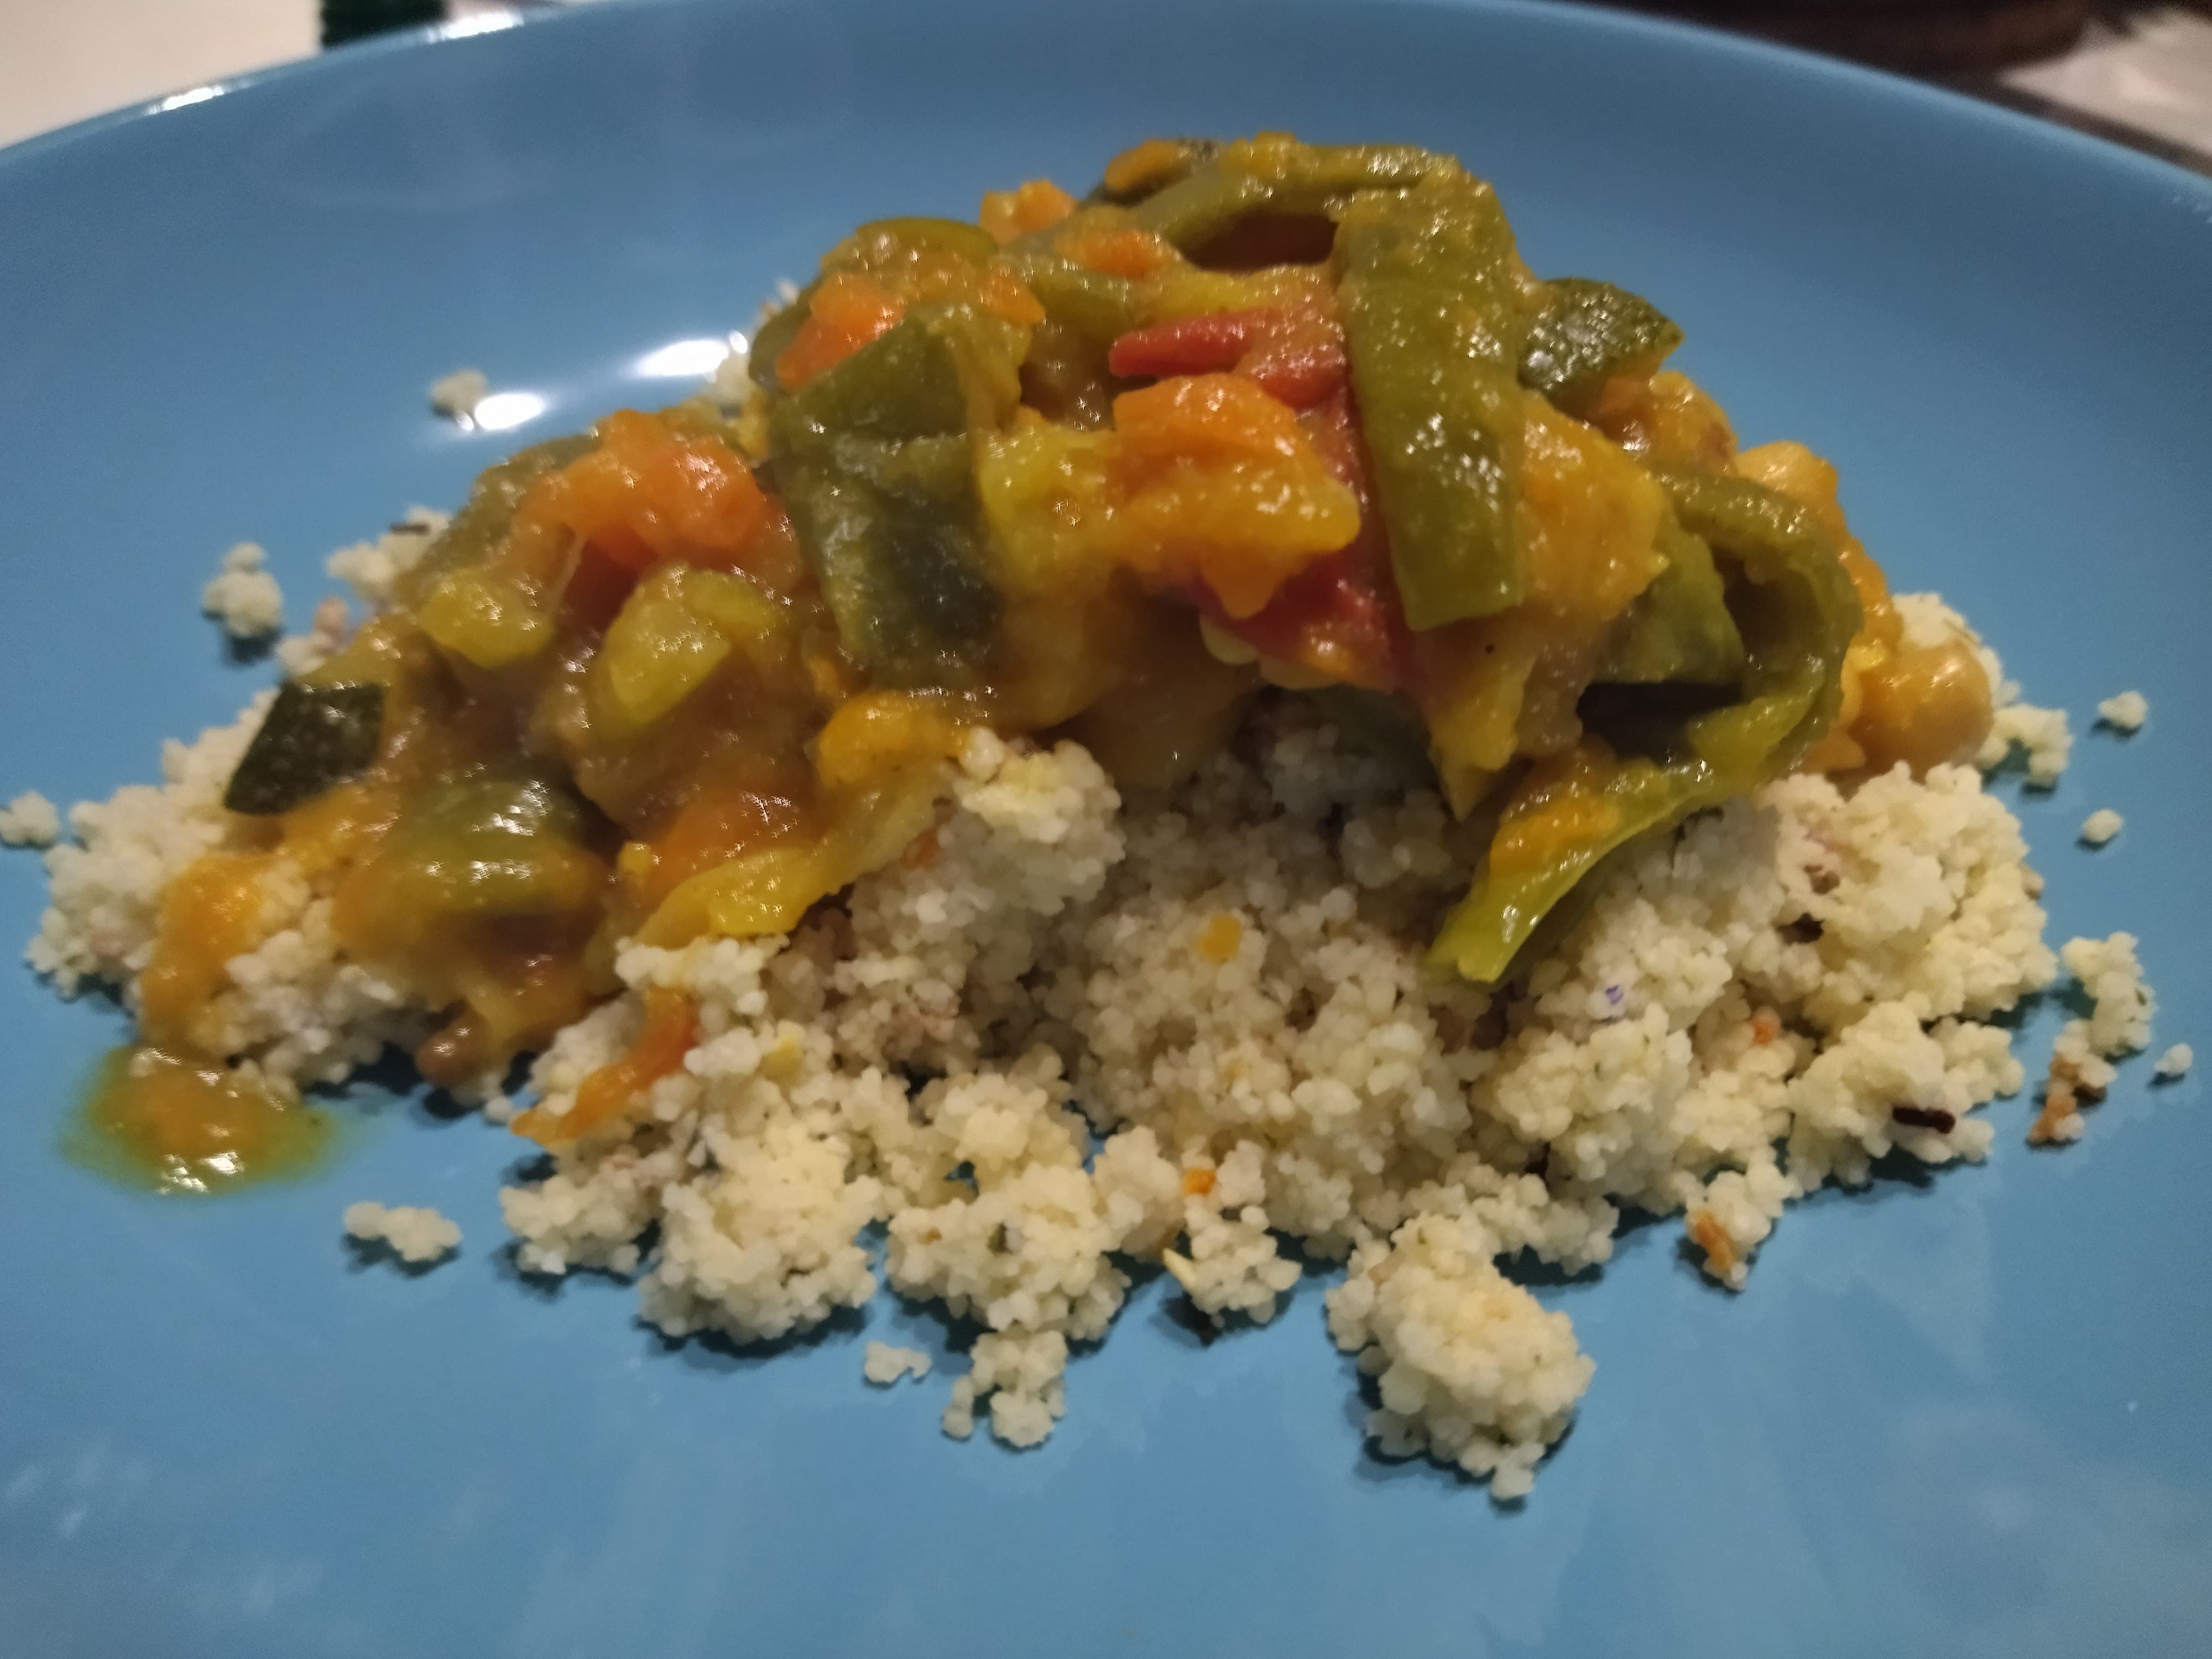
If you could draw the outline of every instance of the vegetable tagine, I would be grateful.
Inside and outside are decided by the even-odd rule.
[[[1740,452],[1723,410],[1667,361],[1681,333],[1651,304],[1599,280],[1539,278],[1522,262],[1495,193],[1449,157],[1403,146],[1313,146],[1266,134],[1236,143],[1154,139],[1119,155],[1082,200],[1041,179],[985,197],[977,222],[899,217],[862,225],[757,335],[748,403],[621,412],[493,466],[385,611],[278,696],[224,797],[264,849],[208,853],[166,892],[139,1018],[165,1090],[222,1053],[200,1018],[228,960],[250,947],[257,882],[278,856],[335,888],[335,927],[348,953],[445,1014],[416,1057],[425,1077],[450,1086],[494,1075],[615,990],[615,945],[781,933],[870,870],[932,856],[945,761],[969,726],[1079,740],[1127,791],[1171,786],[1234,738],[1255,699],[1315,697],[1343,733],[1434,786],[1487,853],[1434,933],[1431,969],[1492,984],[1512,978],[1565,925],[1597,871],[1695,813],[1796,768],[1847,774],[1967,758],[1988,731],[1990,690],[1968,645],[1908,646],[1880,571],[1844,526],[1830,466],[1790,442]],[[524,1112],[514,1127],[552,1146],[605,1131],[693,1042],[689,1002],[663,991],[629,1054],[592,1077],[565,1116]]]

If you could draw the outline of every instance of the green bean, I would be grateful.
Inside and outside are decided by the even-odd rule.
[[[1734,686],[1743,671],[1746,653],[1742,639],[1727,608],[1725,588],[1709,546],[1670,516],[1662,523],[1658,540],[1668,565],[1622,617],[1595,679],[1600,684],[1646,686],[1666,683]]]
[[[972,432],[1007,420],[1018,397],[1012,330],[969,307],[920,307],[884,334],[777,402],[770,415],[771,455],[795,528],[845,640],[880,684],[962,684],[975,679],[1000,607],[989,580],[973,477]]]
[[[396,586],[398,598],[404,605],[416,605],[445,574],[480,562],[508,532],[522,498],[538,481],[597,448],[597,436],[586,433],[561,436],[524,449],[479,475],[466,501]]]
[[[1617,764],[1599,792],[1615,811],[1610,830],[1570,844],[1536,868],[1499,873],[1486,858],[1466,896],[1447,919],[1430,951],[1430,964],[1484,984],[1499,982],[1540,946],[1539,925],[1608,860],[1626,858],[1642,838],[1668,831],[1693,811],[1719,804],[1788,771],[1833,720],[1839,705],[1843,655],[1862,621],[1858,599],[1831,538],[1810,511],[1763,485],[1723,475],[1656,472],[1687,532],[1704,538],[1735,569],[1729,609],[1747,653],[1738,701],[1686,718],[1656,757],[1637,756]]]
[[[1436,175],[1407,192],[1364,191],[1353,198],[1340,217],[1336,252],[1344,270],[1341,294],[1352,386],[1360,407],[1397,583],[1407,621],[1416,630],[1497,612],[1519,601],[1526,589],[1514,522],[1522,447],[1522,408],[1516,374],[1526,330],[1512,238],[1492,191],[1482,183],[1456,173]]]
[[[1681,330],[1641,297],[1605,283],[1567,277],[1547,284],[1545,306],[1532,323],[1518,368],[1522,381],[1569,414],[1583,415],[1604,383],[1617,374],[1652,374],[1681,341]]]

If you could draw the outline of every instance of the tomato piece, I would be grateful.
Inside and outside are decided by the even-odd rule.
[[[1256,381],[1267,393],[1296,410],[1305,410],[1321,405],[1348,385],[1347,362],[1342,331],[1323,318],[1295,319],[1261,340],[1236,365],[1237,371]]]
[[[604,629],[615,619],[635,581],[635,568],[610,557],[594,544],[586,544],[580,550],[577,565],[562,595],[562,607],[572,617],[587,626]]]
[[[1200,604],[1211,619],[1270,659],[1313,670],[1333,681],[1382,692],[1400,689],[1404,683],[1401,641],[1404,623],[1385,581],[1387,563],[1378,568],[1358,542],[1290,580],[1261,613],[1242,619],[1229,618],[1211,603]]]
[[[1159,378],[1225,372],[1236,368],[1269,313],[1261,309],[1204,315],[1121,334],[1109,349],[1109,372],[1120,378]]]
[[[1332,318],[1314,312],[1267,307],[1204,315],[1122,334],[1109,349],[1108,367],[1115,376],[1161,378],[1232,371],[1251,380],[1278,401],[1301,410],[1319,406],[1347,384],[1348,373],[1341,330]]]
[[[1340,385],[1322,405],[1302,416],[1301,423],[1316,453],[1361,504],[1360,528],[1353,541],[1289,579],[1260,612],[1241,619],[1229,617],[1205,592],[1194,596],[1210,619],[1268,658],[1310,669],[1336,681],[1376,691],[1398,690],[1408,684],[1412,640],[1393,581],[1385,530],[1374,506],[1371,482],[1349,391]]]

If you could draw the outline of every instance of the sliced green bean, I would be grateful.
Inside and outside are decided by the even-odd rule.
[[[1522,446],[1522,394],[1516,376],[1526,330],[1512,236],[1492,191],[1463,174],[1434,176],[1410,191],[1363,191],[1343,210],[1337,244],[1348,356],[1406,617],[1416,630],[1497,612],[1521,600],[1526,589],[1515,523]]]
[[[1569,414],[1582,415],[1605,382],[1617,374],[1653,373],[1681,341],[1681,329],[1646,301],[1611,283],[1567,277],[1547,284],[1545,306],[1532,323],[1519,367],[1521,380]]]

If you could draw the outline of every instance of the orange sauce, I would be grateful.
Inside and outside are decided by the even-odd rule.
[[[117,1048],[103,1060],[64,1139],[64,1151],[73,1161],[119,1182],[161,1193],[204,1195],[304,1173],[316,1165],[336,1138],[331,1115],[223,1066],[141,1044]]]
[[[191,1024],[224,982],[226,963],[262,943],[262,881],[270,861],[262,854],[211,852],[193,861],[170,883],[161,901],[155,951],[141,979],[142,1027],[154,1041],[189,1045]]]
[[[1240,919],[1231,913],[1217,911],[1200,929],[1194,940],[1194,949],[1202,958],[1217,965],[1225,964],[1235,957],[1242,945],[1244,929]]]

